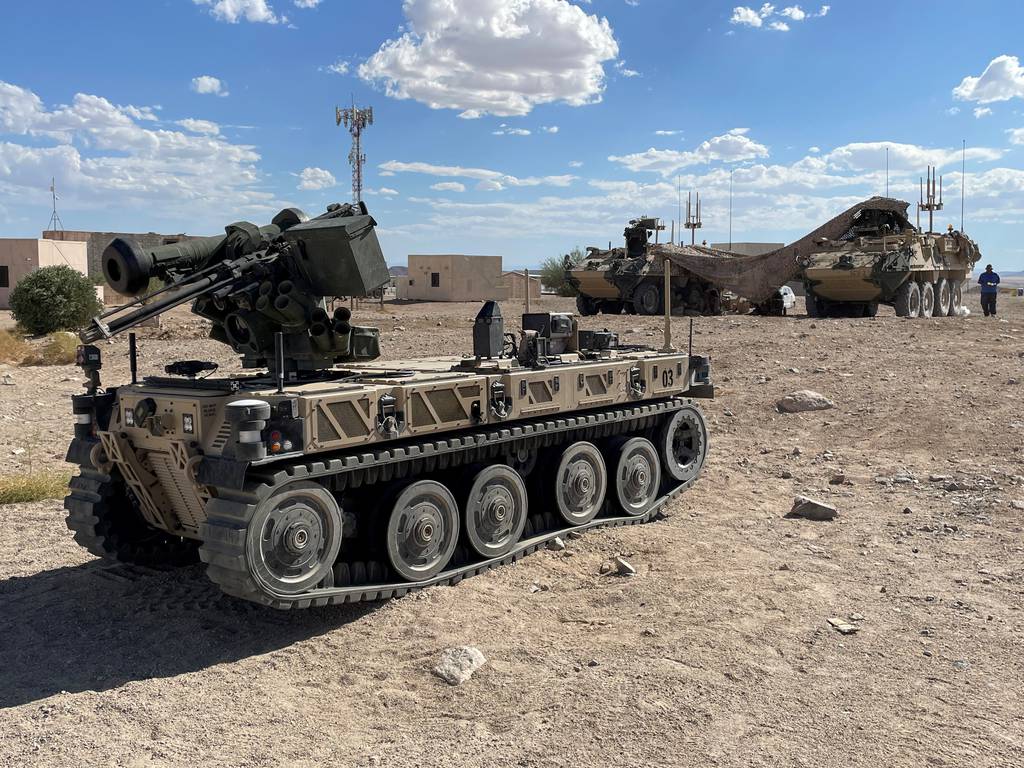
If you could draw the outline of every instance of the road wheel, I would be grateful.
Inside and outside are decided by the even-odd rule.
[[[958,280],[953,280],[950,285],[950,301],[949,316],[957,316],[962,306],[962,283]]]
[[[597,314],[598,309],[596,300],[582,294],[578,294],[576,298],[576,304],[578,312],[584,316],[592,316]]]
[[[918,317],[921,305],[921,295],[919,287],[917,283],[911,280],[907,280],[898,290],[894,301],[896,314],[901,317],[914,318]]]
[[[645,514],[652,506],[658,495],[661,478],[660,462],[657,451],[650,441],[641,437],[627,439],[619,437],[612,445],[609,464],[614,467],[615,492],[618,505],[627,515],[638,516]]]
[[[691,405],[679,410],[658,429],[655,442],[661,461],[664,474],[679,482],[691,482],[699,475],[707,454],[708,442],[708,434],[704,418],[699,410]]]
[[[571,525],[582,525],[593,519],[600,510],[604,502],[607,486],[607,472],[604,460],[600,452],[592,443],[581,441],[569,446],[564,450],[555,474],[554,491],[558,510],[563,519]]]
[[[466,497],[463,518],[464,528],[468,542],[474,551],[486,558],[499,557],[508,553],[520,539],[527,519],[528,510],[527,491],[522,478],[514,469],[506,465],[496,464],[482,469],[475,477]]]
[[[928,318],[932,317],[933,312],[935,305],[935,299],[933,285],[929,282],[925,282],[920,285],[921,300],[919,316],[922,318]]]
[[[650,282],[641,285],[634,294],[634,305],[638,314],[643,315],[657,315],[663,312],[662,292],[657,283]]]
[[[438,574],[452,557],[458,541],[459,527],[459,515],[457,503],[451,492],[441,483],[427,480],[409,483],[395,498],[387,528],[385,541],[388,558],[395,571],[403,578],[409,581],[427,580]]]
[[[878,302],[866,302],[863,307],[863,317],[874,317],[877,315],[878,307]]]
[[[934,290],[935,303],[933,313],[934,317],[945,317],[950,315],[951,298],[951,294],[949,281],[944,278],[941,278],[935,283]]]

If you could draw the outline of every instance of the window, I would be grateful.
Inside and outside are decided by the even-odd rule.
[[[0,265],[0,288],[9,288],[9,270],[8,266],[4,265]]]
[[[436,288],[440,286],[440,274],[436,272],[431,272],[431,287]]]

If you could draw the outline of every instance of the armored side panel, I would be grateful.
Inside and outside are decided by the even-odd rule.
[[[324,296],[361,296],[369,294],[389,281],[390,275],[374,229],[376,223],[370,215],[317,219],[291,227],[283,235],[283,239],[298,243],[301,255],[296,259],[297,267],[307,282],[316,286]]]

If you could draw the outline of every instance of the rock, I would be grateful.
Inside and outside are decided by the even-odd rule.
[[[727,417],[733,417],[734,413],[730,410],[726,408],[723,412],[723,415]]]
[[[1007,385],[1017,385],[1019,382],[1019,380],[1013,377],[1007,379]]]
[[[964,489],[963,485],[957,482],[953,481],[953,482],[946,483],[943,487],[945,491],[949,492],[953,492],[960,491]]]
[[[969,662],[965,660],[955,660],[952,665],[954,669],[958,671],[963,672],[967,671],[970,667]]]
[[[788,369],[789,373],[794,374],[799,374],[800,372],[799,368],[792,367]]]
[[[453,686],[466,682],[476,671],[486,663],[486,659],[482,652],[474,647],[466,646],[445,649],[442,653],[439,663],[434,669],[434,673]]]
[[[844,635],[852,635],[859,631],[859,627],[853,624],[848,623],[846,620],[834,617],[828,619],[828,623],[832,626],[839,632]]]
[[[563,551],[566,549],[566,545],[562,538],[557,536],[553,539],[547,543],[547,548],[552,551]]]
[[[1011,508],[1016,510],[1020,510],[1024,511],[1024,501],[1018,500],[1012,500],[1010,503]]]
[[[947,482],[952,480],[952,477],[948,475],[930,474],[929,479],[930,482]]]
[[[599,571],[601,574],[605,574],[610,573],[613,569],[613,565],[609,562],[605,562],[600,566]]]
[[[568,533],[568,538],[575,540],[583,538],[583,532],[575,530],[570,530]]]
[[[399,332],[405,332],[407,327],[400,325],[396,326],[395,326],[393,330]]]
[[[912,514],[913,512],[912,508],[908,506],[909,507],[904,507],[902,511],[902,514]]]
[[[541,584],[536,582],[531,585],[530,590],[531,594],[532,593],[544,592],[549,591],[549,586],[545,584]]]
[[[847,477],[843,474],[838,474],[830,478],[829,483],[831,485],[842,485],[847,483]]]
[[[864,621],[865,617],[858,613],[854,612],[854,613],[849,614],[849,620],[857,622]]]
[[[835,407],[835,403],[819,393],[809,390],[799,390],[786,395],[776,403],[777,410],[781,413],[797,413],[830,409]]]
[[[635,568],[627,561],[620,556],[616,556],[613,561],[617,574],[623,576],[634,576],[637,572]]]
[[[10,374],[4,374],[0,382],[3,385],[14,386],[15,382],[13,378]]]
[[[802,452],[800,447],[798,446],[793,448],[792,454],[793,456],[798,457],[800,456]]]
[[[11,455],[18,456],[23,454],[26,452],[24,448],[16,448],[11,451]]]
[[[838,514],[837,508],[826,503],[803,496],[797,496],[787,517],[800,517],[811,520],[820,521],[825,521],[834,519]]]
[[[592,659],[587,662],[587,666],[592,668],[595,667],[599,666],[599,663],[596,659]]]
[[[781,479],[792,479],[794,474],[788,470],[783,470],[779,475]]]

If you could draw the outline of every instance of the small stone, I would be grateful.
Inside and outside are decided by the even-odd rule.
[[[809,390],[799,390],[786,395],[776,403],[777,410],[781,413],[797,413],[830,409],[835,407],[835,403],[819,393]]]
[[[648,627],[642,630],[641,633],[644,636],[648,637],[652,637],[656,634],[654,630]]]
[[[965,660],[955,660],[952,665],[954,669],[958,671],[963,672],[967,671],[970,667],[969,662]]]
[[[567,535],[569,539],[577,540],[583,538],[583,532],[574,530],[570,530]]]
[[[800,517],[811,520],[820,521],[825,521],[834,519],[838,514],[837,508],[826,503],[803,496],[797,496],[787,517]]]
[[[1017,385],[1020,381],[1016,378],[1012,378],[1012,377],[1007,379],[1007,385]]]
[[[792,367],[788,369],[789,373],[794,374],[799,374],[800,372],[799,368]]]
[[[400,332],[402,332],[406,331],[406,327],[401,325],[397,325],[399,326],[395,326],[394,330]]]
[[[832,626],[839,632],[844,635],[852,635],[859,631],[860,627],[849,623],[843,619],[834,617],[828,619],[828,623]]]
[[[790,571],[792,570],[790,566],[786,563],[782,563],[778,568],[779,571]]]
[[[637,572],[635,568],[627,561],[621,557],[616,556],[613,560],[618,575],[625,576],[634,576]]]
[[[908,506],[909,507],[904,507],[902,511],[902,514],[908,514],[908,515],[913,513],[913,509]]]
[[[13,378],[10,374],[4,374],[0,381],[3,385],[14,386],[15,382]]]
[[[533,593],[544,592],[549,591],[549,586],[545,584],[535,583],[530,586],[530,592]]]
[[[727,417],[734,417],[734,413],[730,410],[726,408],[723,412],[723,415]]]
[[[453,686],[461,684],[469,680],[474,673],[487,662],[482,652],[471,645],[445,649],[442,653],[439,663],[434,669],[434,673]]]
[[[794,474],[788,470],[782,470],[780,474],[780,479],[792,479]]]
[[[864,621],[865,617],[858,613],[854,612],[854,613],[849,614],[849,620],[858,622]]]
[[[610,573],[613,569],[613,565],[609,562],[605,562],[600,566],[599,571],[601,574],[605,574]]]
[[[792,454],[793,456],[798,457],[800,456],[802,452],[800,447],[798,446],[793,448]]]
[[[547,543],[547,548],[552,551],[563,551],[566,549],[566,545],[562,538],[557,536],[553,539]]]
[[[847,477],[843,474],[839,474],[830,478],[829,483],[831,485],[844,485],[847,481]]]
[[[24,454],[26,452],[24,448],[16,448],[11,451],[12,455],[16,456]]]
[[[599,663],[596,659],[592,659],[587,662],[587,666],[592,668],[595,667],[599,666]]]
[[[945,491],[949,492],[953,492],[960,491],[964,489],[960,483],[954,481],[946,483],[943,487]]]
[[[923,653],[924,656],[929,658],[933,656],[933,653],[929,650],[924,650]]]
[[[1018,500],[1013,500],[1009,503],[1012,509],[1024,511],[1024,501]]]
[[[952,477],[948,475],[934,474],[929,474],[929,482],[944,482],[951,481]]]

